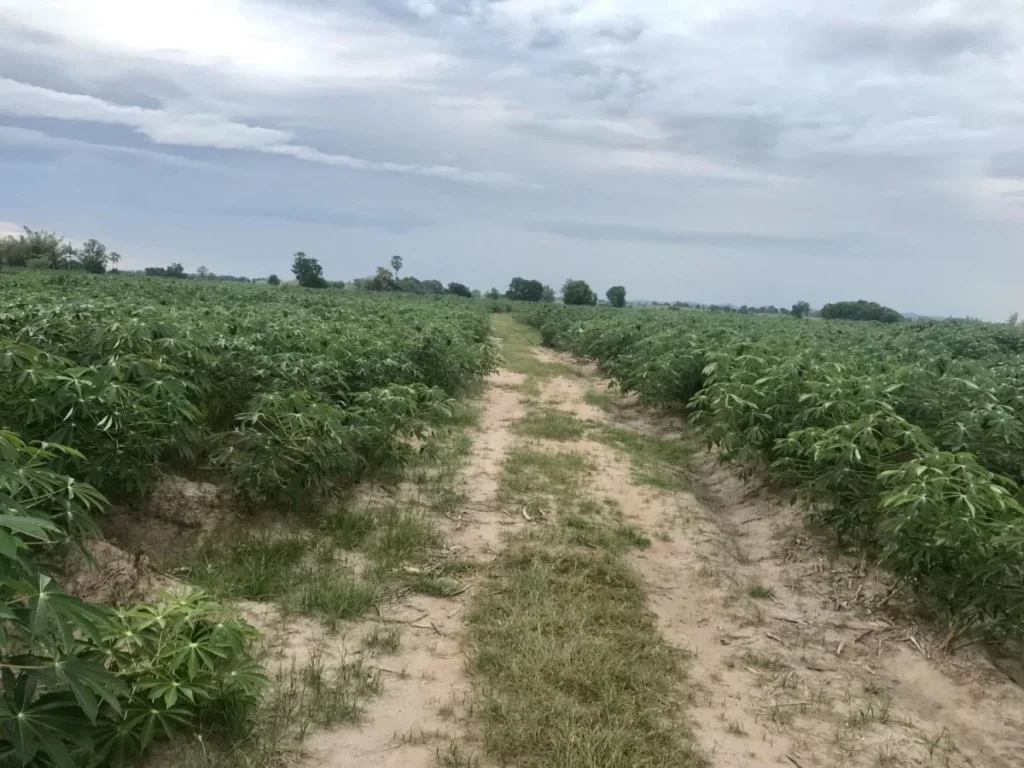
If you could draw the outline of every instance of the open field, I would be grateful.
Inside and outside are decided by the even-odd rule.
[[[145,764],[150,768],[405,767],[650,768],[1016,766],[1024,747],[1024,693],[1010,678],[1019,674],[1022,513],[1016,496],[1022,457],[1020,332],[983,325],[881,326],[685,313],[515,305],[516,314],[490,314],[489,302],[220,284],[0,274],[0,429],[0,561],[5,579],[0,755],[23,766]],[[95,554],[95,569],[75,549],[84,546]]]

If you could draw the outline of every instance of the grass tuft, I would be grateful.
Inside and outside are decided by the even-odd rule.
[[[592,438],[630,454],[631,459],[633,480],[639,483],[670,491],[686,490],[689,486],[685,471],[688,462],[695,452],[692,446],[680,439],[659,439],[642,436],[630,429],[618,427],[605,427],[591,432]]]
[[[514,425],[513,431],[526,437],[564,441],[580,439],[585,435],[590,425],[571,414],[557,409],[549,408],[531,409],[526,416]]]
[[[552,768],[662,766],[706,766],[685,723],[677,687],[683,676],[683,655],[662,640],[647,609],[641,581],[619,559],[607,552],[545,548],[534,543],[513,544],[493,565],[494,588],[482,592],[468,618],[472,670],[481,677],[485,697],[482,708],[484,750],[500,764],[547,766]]]

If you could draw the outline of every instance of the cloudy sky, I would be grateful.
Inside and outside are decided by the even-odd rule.
[[[559,285],[568,277],[588,279],[599,292],[621,282],[633,298],[782,305],[868,297],[910,312],[1003,318],[1024,307],[1024,2],[1017,0],[864,0],[854,3],[770,0],[0,0],[0,225],[55,229],[74,239],[97,237],[123,254],[128,267],[181,261],[187,268],[245,275],[286,274],[295,249],[318,257],[334,280],[363,275],[398,252],[413,275],[503,289],[516,274]]]

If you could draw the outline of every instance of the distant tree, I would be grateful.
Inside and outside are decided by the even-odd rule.
[[[538,302],[542,300],[544,289],[543,284],[535,280],[529,280],[519,277],[515,277],[510,283],[509,289],[506,293],[506,297],[510,299],[517,300]]]
[[[167,277],[167,272],[166,268],[162,267],[146,267],[144,270],[144,274],[147,276],[158,277]]]
[[[393,255],[391,258],[390,263],[394,273],[396,280],[398,277],[400,272],[404,265],[402,257],[399,255]]]
[[[69,268],[72,264],[74,251],[71,245],[62,238],[54,233],[41,230],[35,230],[25,227],[23,233],[16,237],[0,238],[0,262],[17,267],[35,266],[51,269]]]
[[[581,280],[567,280],[562,289],[563,302],[568,305],[596,305],[597,301],[597,296],[586,282]]]
[[[491,288],[486,294],[486,298],[493,300],[498,300],[501,296],[499,292],[496,288]]]
[[[614,307],[621,308],[626,306],[626,289],[622,286],[613,286],[606,291],[606,296],[610,304]]]
[[[295,253],[292,269],[297,281],[300,286],[310,288],[325,288],[327,284],[323,276],[323,272],[322,267],[317,259],[307,256],[304,252],[300,251]]]
[[[450,294],[467,298],[472,298],[472,290],[463,284],[455,282],[449,282],[447,289]]]
[[[104,244],[94,239],[88,239],[74,254],[80,264],[85,271],[94,274],[101,274],[105,273],[114,256],[120,257],[115,254],[110,254]]]
[[[197,270],[197,274],[200,279],[206,279],[209,277],[210,273],[209,269],[204,266],[200,266]]]
[[[1018,313],[1014,312],[1008,319],[1007,324],[1011,326],[1016,326],[1018,322]]]
[[[378,267],[374,276],[362,281],[362,287],[367,290],[383,292],[388,291],[398,290],[398,286],[393,277],[392,272],[385,267]]]
[[[186,273],[182,264],[178,263],[173,263],[168,267],[166,268],[165,273],[167,277],[178,278],[186,278]]]
[[[810,306],[808,302],[804,301],[799,301],[793,305],[790,311],[791,315],[797,318],[804,318],[810,311]]]
[[[542,294],[541,301],[545,303],[553,303],[556,299],[556,294],[553,288],[549,286],[544,285]]]
[[[280,285],[281,281],[279,277],[275,274],[272,274],[267,278],[267,282],[269,285],[276,286]]]
[[[840,319],[862,321],[877,321],[885,323],[894,323],[903,320],[902,314],[895,310],[877,303],[864,300],[853,301],[837,302],[824,305],[821,310],[821,316],[826,319]]]

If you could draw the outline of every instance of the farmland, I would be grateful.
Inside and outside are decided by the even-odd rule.
[[[703,313],[587,311],[561,307],[541,307],[520,313],[551,345],[594,360],[626,392],[637,392],[644,402],[687,411],[690,424],[725,458],[767,475],[781,487],[792,490],[845,542],[868,550],[954,626],[954,635],[968,627],[994,638],[1020,643],[1024,628],[1024,516],[1019,488],[1024,476],[1024,335],[1018,328],[970,323],[909,324],[890,328],[876,324],[798,322],[786,318],[726,317]]]
[[[110,503],[132,509],[150,496],[163,475],[204,473],[225,483],[240,501],[283,511],[321,509],[360,480],[397,476],[436,426],[453,416],[454,396],[486,375],[494,366],[487,312],[465,300],[420,301],[224,284],[100,278],[28,272],[0,275],[0,482],[0,573],[6,631],[0,638],[4,668],[1,720],[3,758],[27,765],[88,765],[131,760],[157,736],[180,726],[253,709],[267,680],[249,653],[254,631],[201,592],[191,591],[165,602],[112,608],[84,603],[62,592],[48,562],[55,549],[84,546]]]
[[[979,324],[874,324],[543,303],[20,270],[0,276],[0,567],[3,620],[0,761],[41,768],[142,763],[151,768],[394,766],[546,765],[553,766],[915,765],[1011,765],[1020,748],[1024,694],[964,649],[977,642],[1012,653],[1021,643],[1024,531],[1018,484],[1024,480],[1020,330]],[[80,590],[128,570],[131,593]],[[85,549],[97,553],[96,569],[70,565]],[[955,681],[941,662],[957,656]]]

